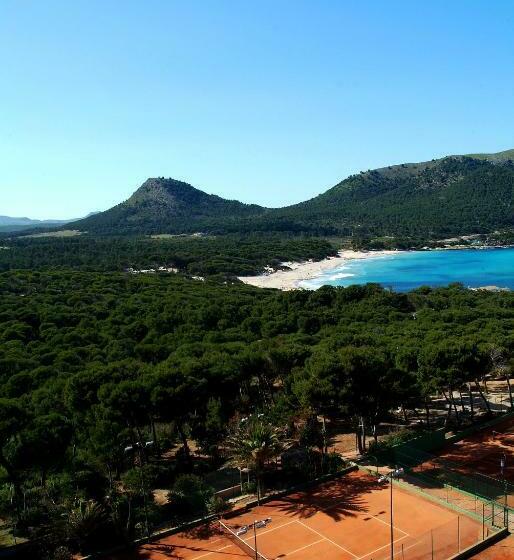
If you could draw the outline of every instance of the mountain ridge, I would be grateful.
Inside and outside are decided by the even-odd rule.
[[[98,212],[90,212],[85,217],[66,220],[52,219],[34,219],[26,217],[15,217],[4,215],[0,215],[0,233],[5,233],[23,231],[30,229],[35,229],[60,226],[72,223],[78,220],[85,219],[98,214]]]
[[[123,228],[123,233],[167,233],[169,228],[174,232],[191,231],[190,222],[208,223],[212,220],[220,219],[229,220],[233,218],[242,218],[263,213],[266,209],[257,205],[251,205],[209,194],[185,182],[170,178],[148,178],[127,200],[102,213],[74,222],[74,228],[84,227],[89,231],[93,230],[99,233],[112,233],[113,228]]]
[[[514,149],[495,154],[455,155],[418,163],[404,163],[361,172],[350,176],[316,197],[290,206],[272,209],[253,204],[247,204],[206,193],[185,182],[161,177],[148,179],[125,202],[97,215],[74,222],[74,227],[96,234],[139,234],[204,232],[209,233],[250,233],[268,231],[322,235],[377,235],[433,238],[439,236],[489,232],[497,228],[514,227],[514,164],[510,156],[514,154]]]

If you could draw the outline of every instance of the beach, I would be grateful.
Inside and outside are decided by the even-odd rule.
[[[389,255],[399,253],[394,250],[366,251],[340,250],[337,256],[329,257],[320,261],[292,262],[281,263],[287,270],[278,270],[257,276],[239,277],[242,282],[258,287],[265,288],[272,288],[286,291],[300,288],[300,284],[305,281],[318,277],[330,270],[337,269],[343,266],[346,262],[356,259],[365,259]]]

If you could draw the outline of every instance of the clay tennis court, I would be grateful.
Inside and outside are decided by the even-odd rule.
[[[514,482],[514,419],[510,419],[493,427],[479,432],[460,441],[445,447],[437,455],[442,458],[462,466],[462,472],[469,473],[479,473],[500,479]],[[500,460],[503,453],[506,457],[506,462],[502,476]]]
[[[266,525],[256,530],[258,551],[265,558],[271,560],[286,558],[293,560],[321,559],[326,560],[385,560],[390,558],[390,488],[387,482],[382,484],[374,477],[358,472],[353,472],[337,480],[303,492],[296,493],[277,499],[225,520],[226,524],[234,531],[257,520],[272,519]],[[408,560],[428,558],[443,560],[481,539],[483,535],[482,524],[397,487],[393,486],[394,507],[393,534],[395,559]],[[142,546],[134,552],[116,556],[116,560],[246,560],[250,554],[234,544],[220,529],[218,523],[210,523]],[[252,529],[241,536],[247,546],[254,547],[254,534]]]

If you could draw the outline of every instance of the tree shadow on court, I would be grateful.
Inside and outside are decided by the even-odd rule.
[[[191,552],[208,554],[216,551],[216,554],[226,556],[227,560],[236,560],[243,556],[239,551],[229,550],[215,550],[220,546],[211,545],[207,542],[203,545],[195,546],[193,542],[207,541],[212,538],[222,538],[223,534],[219,529],[216,524],[210,523],[206,523],[187,530],[181,531],[180,535],[184,538],[184,544],[167,544],[161,541],[160,542],[148,543],[134,551],[127,553],[117,558],[117,560],[149,560],[157,555],[161,555],[158,557],[180,560],[191,555]],[[187,544],[187,539],[191,539],[191,544]],[[231,543],[227,540],[227,548]]]
[[[305,519],[313,516],[321,510],[335,521],[339,521],[345,517],[352,517],[369,510],[369,503],[365,495],[375,490],[384,488],[383,484],[374,479],[363,477],[349,477],[333,483],[287,496],[278,501],[273,503],[273,508],[277,510],[284,515],[289,515]]]
[[[489,439],[485,439],[466,441],[446,448],[439,455],[443,460],[450,461],[458,465],[460,469],[471,474],[475,471],[485,475],[497,478],[501,478],[500,458],[504,452],[507,458],[505,471],[506,479],[512,481],[514,480],[514,456],[512,452],[514,440],[512,437],[510,441],[505,441],[500,438],[496,440]]]
[[[169,545],[158,543],[146,544],[145,547],[134,551],[133,555],[120,557],[116,560],[155,560],[156,557],[164,559],[183,560],[191,556],[191,552],[208,555],[215,553],[218,558],[222,556],[229,560],[242,560],[248,557],[237,549],[233,550],[216,550],[216,548],[207,546],[203,547],[199,546],[195,547],[191,546]]]
[[[505,493],[503,484],[499,480],[491,479],[481,479],[473,475],[468,471],[452,470],[433,464],[428,465],[425,463],[408,471],[402,478],[406,482],[418,488],[422,491],[435,496],[449,503],[473,502],[473,496],[480,496],[485,499],[503,502]]]

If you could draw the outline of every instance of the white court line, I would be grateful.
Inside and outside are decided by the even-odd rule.
[[[310,527],[298,519],[297,522],[324,539],[352,556],[353,558],[358,559],[358,557],[354,554],[345,548],[336,543],[324,535],[320,533],[314,529]]]
[[[372,551],[368,552],[360,557],[358,558],[361,559],[367,557],[389,546],[390,546],[390,542]],[[402,540],[408,537],[408,535],[405,535],[393,541],[393,544]],[[406,550],[408,549],[403,549]]]
[[[191,560],[198,560],[226,549],[232,546],[238,546],[231,542],[231,544],[209,552],[200,555],[192,558]],[[296,520],[293,520],[286,523],[274,527],[265,531],[258,532],[257,535],[260,536],[281,528],[296,522]],[[245,539],[240,539],[247,544],[249,544],[245,541],[252,541],[254,536],[250,536]],[[215,543],[216,542],[224,539],[216,539]],[[225,539],[229,539],[226,536]]]
[[[400,551],[401,550],[396,551],[394,555],[395,557],[399,555],[403,552],[412,548],[418,545],[422,541],[418,540],[416,542],[408,546],[402,550]],[[391,558],[388,556],[383,558],[385,559],[383,560],[388,560]]]
[[[390,523],[383,520],[374,515],[370,514],[369,514],[371,518],[372,518],[388,526],[388,527],[392,527]],[[410,535],[395,525],[393,525],[393,530],[396,530],[402,533],[403,533],[404,536],[410,536]]]
[[[207,556],[211,554],[216,554],[216,552],[220,552],[225,549],[233,546],[237,547],[237,545],[231,541],[229,545],[223,546],[211,551],[204,554],[200,554],[200,556],[195,556],[190,560],[198,560]],[[266,531],[261,531],[256,534],[259,535],[264,535],[267,533],[271,533],[271,531],[276,531],[276,530],[296,522],[296,520],[293,520],[273,528]],[[247,544],[246,541],[252,541],[254,536],[250,536],[245,539],[238,537]],[[225,538],[217,539],[210,544],[213,544],[219,541],[226,540],[226,539],[230,540],[228,536],[225,536]]]
[[[227,545],[221,548],[208,552],[192,558],[191,560],[198,560],[200,559],[219,552],[226,549],[231,547],[232,546],[237,546],[232,543],[229,545]]]
[[[259,537],[265,534],[269,533],[287,526],[291,524],[296,522],[296,519],[292,520],[287,522],[288,523],[284,523],[281,525],[275,526],[265,531],[258,531],[257,529],[257,537]],[[240,537],[242,541],[253,541],[254,538],[252,533],[252,535],[251,535],[244,539]]]
[[[325,508],[324,508],[320,506],[317,508],[325,512],[335,508],[344,503],[345,501],[346,500],[341,500],[341,501],[329,507]],[[390,527],[390,523],[387,522],[383,520],[372,514],[366,514],[380,522]],[[393,528],[398,531],[404,534],[404,536],[410,536],[410,535],[398,527],[394,525]]]
[[[305,549],[312,546],[320,543],[326,540],[328,540],[324,538],[323,538],[297,549],[287,553],[283,556],[289,556]]]

